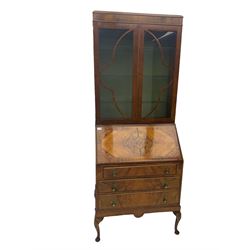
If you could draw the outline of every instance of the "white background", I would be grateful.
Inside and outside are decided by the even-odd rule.
[[[249,60],[250,56],[249,13],[248,1],[182,0],[125,1],[109,0],[75,1],[71,0],[11,1],[0,1],[0,249],[105,249],[109,250],[116,249],[250,249],[249,236],[249,173],[249,135],[250,79]],[[175,218],[172,213],[148,214],[137,220],[134,216],[124,216],[105,218],[101,225],[101,243],[94,242],[96,234],[93,224],[94,212],[95,159],[94,112],[94,98],[92,16],[92,10],[107,10],[171,14],[180,14],[184,16],[184,20],[177,111],[176,121],[185,161],[182,196],[182,207],[183,217],[179,225],[181,235],[175,236],[173,228]]]

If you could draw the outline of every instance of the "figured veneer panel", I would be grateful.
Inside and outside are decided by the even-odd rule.
[[[96,195],[98,209],[111,209],[130,208],[137,207],[160,206],[166,206],[178,204],[179,200],[179,190],[177,189],[173,189],[175,190],[161,192],[163,191],[146,192],[130,193],[119,194],[113,195],[114,194],[108,195]]]
[[[104,167],[104,179],[115,179],[122,178],[137,177],[158,176],[167,176],[176,175],[177,171],[177,164],[164,164],[160,165],[152,165],[140,166],[120,167]]]
[[[105,22],[118,23],[122,23],[151,24],[170,25],[181,26],[182,24],[182,16],[178,15],[161,15],[138,13],[114,12],[98,11],[94,11],[93,14],[93,21],[96,22]]]
[[[175,188],[179,188],[180,184],[180,178],[170,177],[164,177],[160,178],[149,178],[129,179],[119,180],[105,181],[101,181],[97,182],[97,193],[117,193],[122,192],[137,191],[158,190],[165,190]]]
[[[161,161],[182,160],[176,129],[174,124],[162,124],[157,125],[116,125],[98,126],[96,130],[97,134],[97,164],[125,162],[154,161]]]

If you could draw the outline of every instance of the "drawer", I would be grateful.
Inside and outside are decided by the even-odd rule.
[[[166,191],[142,192],[132,193],[108,195],[97,195],[96,197],[97,209],[114,209],[133,208],[143,207],[166,206],[170,206],[177,205],[179,202],[179,190],[177,189],[173,189],[171,190]]]
[[[161,164],[157,165],[153,165],[137,166],[115,167],[104,167],[103,172],[104,179],[113,179],[137,177],[158,176],[171,176],[176,175],[177,171],[177,164]]]
[[[178,188],[180,185],[180,179],[176,177],[163,177],[161,178],[147,178],[127,179],[103,181],[101,181],[97,182],[97,193],[113,193],[122,192],[137,191],[158,190],[164,190],[174,188]]]

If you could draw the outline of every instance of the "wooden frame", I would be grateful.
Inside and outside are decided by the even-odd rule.
[[[183,157],[175,124],[175,117],[177,96],[182,27],[182,16],[176,15],[163,15],[97,11],[93,11],[94,50],[95,88],[96,122],[96,175],[95,198],[95,216],[94,223],[97,233],[96,241],[100,241],[100,231],[99,224],[104,217],[128,214],[132,214],[136,217],[141,217],[144,213],[163,212],[173,212],[176,217],[174,228],[175,234],[179,234],[177,227],[181,217],[181,208],[180,204],[183,167]],[[101,28],[114,29],[128,29],[117,40],[111,50],[111,62],[106,65],[111,65],[115,57],[117,45],[129,32],[133,31],[132,58],[132,107],[131,118],[103,120],[100,116],[100,86],[104,86],[100,71],[99,32]],[[144,66],[144,46],[145,32],[149,33],[157,43],[160,51],[159,60],[167,67],[170,77],[166,89],[171,85],[170,116],[159,118],[142,118],[142,109]],[[169,68],[165,61],[161,44],[152,31],[171,31],[176,32],[175,54],[173,53],[174,62]],[[114,91],[111,90],[113,104],[115,105]],[[159,104],[162,91],[161,87],[159,96],[157,105]]]
[[[94,54],[95,76],[96,107],[96,124],[112,124],[159,123],[172,123],[175,121],[176,101],[177,97],[179,64],[182,24],[182,16],[158,15],[135,14],[127,13],[94,12],[93,15],[94,39]],[[103,120],[100,116],[100,94],[99,90],[100,84],[99,55],[99,28],[110,28],[133,29],[133,72],[132,115],[131,119],[113,119]],[[144,61],[143,57],[144,41],[144,30],[171,31],[175,31],[177,35],[175,61],[174,67],[172,91],[171,106],[171,113],[170,117],[162,118],[141,118],[142,104],[142,98],[143,66]]]

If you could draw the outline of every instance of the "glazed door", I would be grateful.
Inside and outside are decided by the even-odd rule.
[[[96,118],[97,124],[136,123],[148,123],[173,122],[175,115],[175,109],[177,86],[180,49],[181,27],[171,26],[147,25],[147,26],[132,24],[102,23],[96,23],[94,26],[95,66],[96,100]]]
[[[177,49],[177,30],[172,28],[163,30],[150,27],[145,27],[142,32],[143,40],[143,62],[142,66],[141,109],[141,119],[147,121],[163,121],[174,120],[175,100],[175,96],[177,80],[174,75],[178,75],[177,70],[178,63],[176,58],[178,58]]]
[[[134,26],[130,25],[122,25],[113,27],[111,24],[102,24],[102,26],[96,28],[95,32],[95,50],[97,59],[96,68],[96,72],[100,72],[96,76],[96,80],[99,84],[98,85],[99,97],[97,101],[98,119],[100,121],[114,121],[123,122],[129,120],[131,120],[134,115],[133,102],[133,78],[134,74],[133,69],[133,57],[134,53],[133,49],[135,41],[134,40]]]

